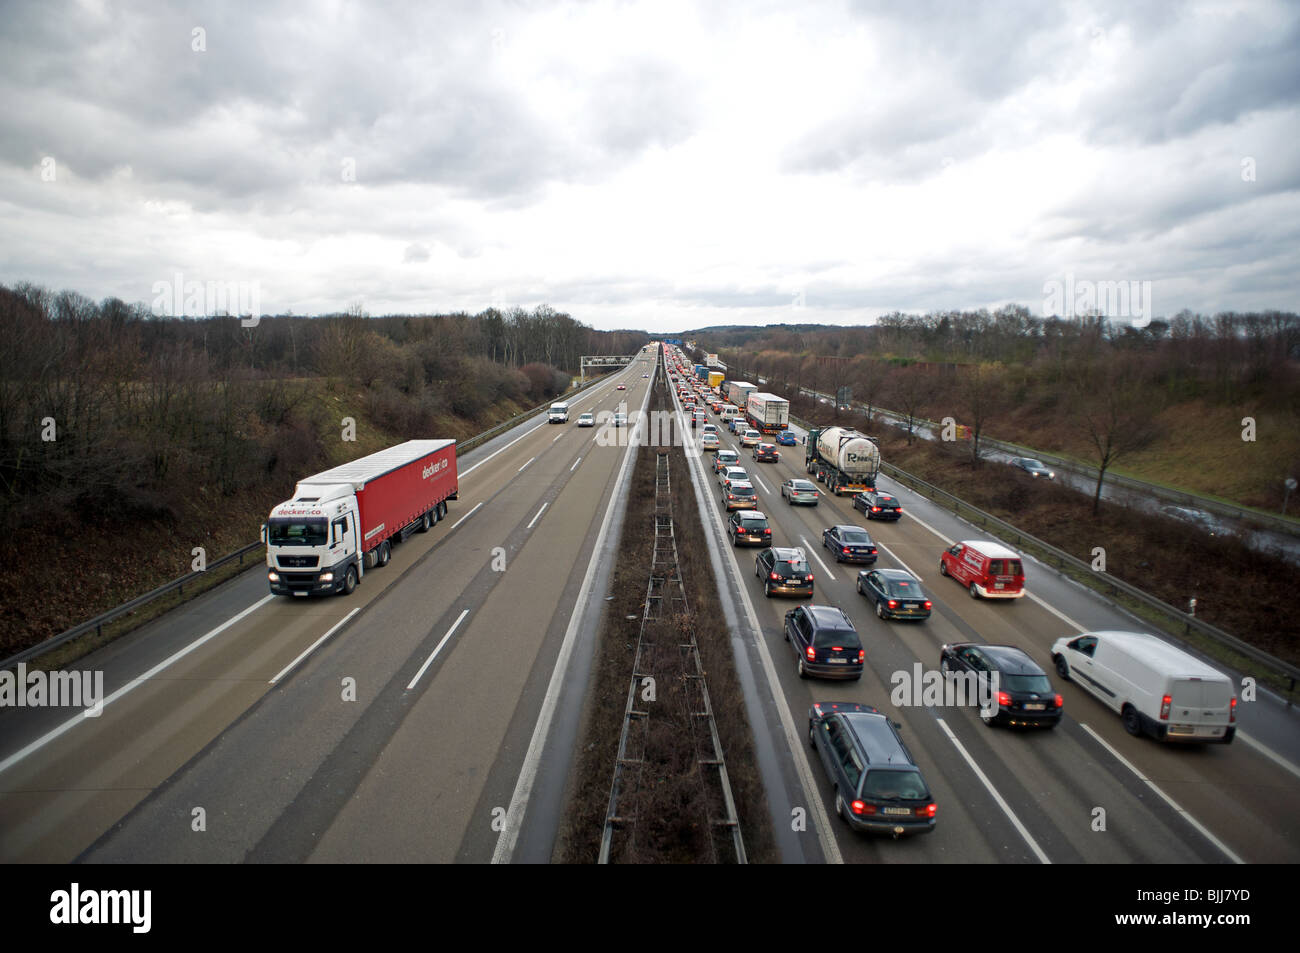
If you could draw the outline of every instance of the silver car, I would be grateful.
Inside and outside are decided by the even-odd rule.
[[[804,479],[793,478],[781,483],[781,495],[792,505],[797,503],[817,506],[820,493],[812,482]]]

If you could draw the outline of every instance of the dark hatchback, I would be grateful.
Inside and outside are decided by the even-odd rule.
[[[758,555],[756,559],[756,574],[763,582],[765,596],[770,597],[775,594],[812,596],[814,588],[814,577],[802,549],[796,548],[774,547]]]
[[[926,596],[917,579],[906,571],[894,569],[877,569],[869,571],[863,570],[858,573],[857,584],[858,592],[874,602],[876,614],[880,619],[929,619],[932,609],[932,602]]]
[[[868,519],[891,520],[897,520],[901,518],[902,512],[901,504],[892,495],[876,490],[869,490],[855,495],[852,501],[854,508],[864,513]]]
[[[837,562],[874,564],[878,557],[877,547],[865,529],[849,525],[835,525],[823,531],[823,545],[832,552]]]
[[[851,702],[816,702],[809,711],[809,742],[818,752],[834,788],[836,812],[856,831],[890,834],[896,838],[906,834],[928,833],[935,828],[937,807],[918,766],[898,733],[898,726],[875,707]]]
[[[771,529],[764,514],[755,510],[743,510],[732,513],[728,521],[728,530],[733,546],[748,545],[770,546],[772,537]]]
[[[753,449],[753,459],[757,462],[770,462],[774,463],[779,462],[780,455],[775,445],[768,443],[760,443]]]
[[[967,677],[967,691],[996,677],[996,706],[980,710],[981,718],[990,726],[999,724],[1052,728],[1059,722],[1063,713],[1063,697],[1055,692],[1045,672],[1022,650],[1013,646],[958,643],[941,647],[940,664],[941,671]],[[981,689],[980,694],[991,689]]]
[[[785,637],[791,644],[796,656],[798,675],[802,678],[813,676],[855,680],[861,677],[865,661],[865,653],[853,623],[843,611],[836,606],[806,605],[787,611],[785,618]]]

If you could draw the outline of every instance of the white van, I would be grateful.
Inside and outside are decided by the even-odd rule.
[[[567,423],[569,418],[569,404],[566,402],[558,402],[551,405],[548,412],[548,423]]]
[[[1158,740],[1230,744],[1235,734],[1236,699],[1231,680],[1199,659],[1150,634],[1102,630],[1059,639],[1052,646],[1051,654],[1059,675],[1080,685],[1121,715],[1125,729],[1132,735],[1146,734]]]
[[[728,421],[741,415],[741,409],[732,404],[728,403],[724,403],[717,414],[722,421]]]

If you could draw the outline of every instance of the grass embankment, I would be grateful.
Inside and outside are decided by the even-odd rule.
[[[1197,617],[1293,664],[1300,664],[1300,627],[1294,615],[1295,595],[1300,589],[1300,571],[1280,558],[1255,551],[1233,535],[1212,537],[1179,520],[1138,512],[1103,501],[1099,516],[1093,517],[1091,497],[1055,483],[1040,482],[1003,464],[987,461],[971,466],[968,445],[940,444],[918,438],[909,447],[905,434],[891,426],[868,425],[861,414],[841,417],[837,423],[862,429],[879,437],[884,460],[1090,564],[1096,547],[1104,548],[1106,572],[1173,606],[1183,608],[1195,597]],[[829,409],[800,402],[795,412],[800,418],[829,421]],[[1254,663],[1236,661],[1249,672]],[[1224,652],[1224,662],[1235,664]]]

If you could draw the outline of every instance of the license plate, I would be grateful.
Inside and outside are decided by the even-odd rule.
[[[910,809],[897,807],[885,807],[882,812],[884,814],[894,816],[909,816],[913,813]]]
[[[920,604],[907,604],[903,607],[907,610],[916,610],[920,608]]]
[[[997,589],[1002,589],[1004,588],[1004,584],[1002,583],[995,583],[994,588]]]
[[[842,658],[832,658],[827,661],[831,664],[847,664],[847,660]]]
[[[293,594],[296,597],[305,597],[309,594],[304,591],[294,591]]]
[[[1028,711],[1041,711],[1045,710],[1045,704],[1027,704],[1023,707]]]

